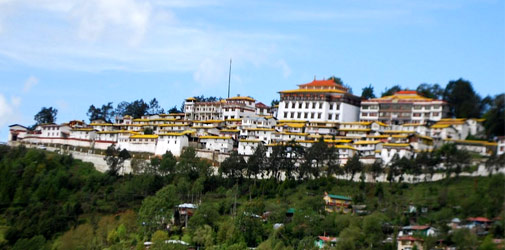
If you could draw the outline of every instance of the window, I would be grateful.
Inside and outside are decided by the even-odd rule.
[[[299,106],[299,109],[302,109],[302,103],[300,102],[298,106]]]
[[[332,120],[332,114],[329,114],[328,116],[328,120]]]
[[[368,116],[368,113],[362,113],[363,118],[364,117]]]
[[[304,114],[304,118],[308,118],[308,112],[305,112]]]
[[[309,102],[304,103],[306,104],[305,107],[307,110],[309,107]]]
[[[339,106],[341,105],[337,104],[336,106],[336,110],[339,110]]]
[[[285,102],[285,108],[288,108],[288,102]]]
[[[301,118],[301,112],[298,112],[297,114],[297,118]]]
[[[294,118],[294,112],[291,112],[291,118]]]
[[[323,105],[323,103],[319,103],[319,109],[322,109]]]
[[[329,107],[330,110],[334,109],[333,108],[333,104],[330,104]]]
[[[316,103],[314,101],[312,104],[312,109],[315,109],[316,107]]]
[[[318,114],[317,118],[320,119],[321,119],[321,113],[318,113]]]
[[[315,118],[314,117],[314,113],[312,111],[311,115],[311,119]]]
[[[295,102],[292,102],[292,107],[294,110],[295,106]]]

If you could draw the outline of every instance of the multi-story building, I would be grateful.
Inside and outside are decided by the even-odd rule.
[[[399,91],[392,95],[379,98],[371,99],[361,102],[360,120],[365,121],[379,121],[387,124],[391,124],[395,125],[407,123],[414,123],[418,124],[425,123],[433,123],[445,117],[448,111],[447,104],[445,101],[428,98],[421,96],[415,91],[406,91]]]
[[[357,121],[359,114],[360,98],[349,93],[347,88],[337,84],[332,80],[315,80],[309,83],[298,85],[300,89],[280,91],[280,101],[277,114],[277,119],[282,120],[312,121],[323,122],[346,122]]]
[[[196,99],[192,97],[186,99],[184,106],[185,118],[188,120],[219,120],[238,119],[250,116],[254,116],[256,112],[255,99],[245,96],[238,96],[212,102],[200,102]]]

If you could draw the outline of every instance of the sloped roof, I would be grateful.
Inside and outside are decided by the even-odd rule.
[[[333,199],[345,200],[352,201],[352,198],[346,196],[338,195],[328,194],[329,197]]]
[[[415,91],[412,91],[407,90],[403,91],[399,91],[392,95],[371,99],[364,101],[365,102],[380,102],[384,103],[396,101],[401,102],[429,102],[438,101],[443,102],[445,101],[425,97],[420,95]]]

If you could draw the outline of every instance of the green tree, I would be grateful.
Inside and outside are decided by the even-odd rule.
[[[260,143],[255,150],[255,151],[249,158],[247,162],[246,170],[246,174],[249,178],[254,177],[255,181],[256,180],[258,175],[264,171],[266,167],[266,150],[265,145],[264,147],[262,143]]]
[[[388,89],[389,88],[386,88],[383,93],[382,91],[381,97],[388,96],[395,94],[397,92],[402,90],[401,86],[399,85],[395,85]]]
[[[34,121],[35,120],[37,125],[42,124],[50,124],[55,123],[58,110],[52,107],[46,108],[47,107],[43,107],[34,117]]]
[[[143,134],[146,135],[150,135],[154,134],[154,132],[152,128],[150,127],[145,127],[143,131]]]
[[[107,122],[111,122],[112,119],[114,114],[114,109],[111,101],[110,103],[105,104],[100,108],[98,108],[93,105],[90,106],[88,110],[87,115],[88,116],[90,121],[98,120],[102,120]]]
[[[464,228],[465,229],[460,229],[454,230],[454,231],[451,236],[452,243],[453,241],[457,247],[457,249],[467,250],[474,249],[477,245],[478,243],[477,236],[468,229]]]
[[[363,171],[363,166],[359,159],[359,155],[357,154],[355,154],[352,158],[348,160],[344,166],[344,170],[346,173],[346,174],[350,175],[350,180],[352,181],[354,177],[357,172]]]
[[[361,97],[365,99],[371,99],[376,98],[375,94],[374,93],[374,89],[372,85],[371,84],[368,86],[363,88],[362,91]]]
[[[159,168],[159,172],[165,175],[168,174],[174,174],[176,170],[177,160],[173,154],[172,155],[171,151],[167,151],[162,157]]]
[[[277,99],[275,99],[271,101],[271,107],[275,107],[274,106],[279,104],[279,100]]]
[[[128,102],[122,102],[118,104],[114,112],[114,114],[122,116],[128,115],[133,117],[134,118],[139,118],[145,115],[149,114],[150,108],[150,104],[147,103],[142,100],[144,99],[139,99],[141,100],[136,100],[130,103]]]
[[[369,167],[369,172],[371,173],[374,180],[375,181],[378,176],[382,173],[384,172],[384,170],[381,163],[377,161],[376,161],[371,165]]]
[[[113,144],[106,149],[104,160],[105,160],[109,168],[107,171],[108,174],[114,176],[118,175],[118,172],[124,168],[124,164],[125,160],[129,159],[132,157],[126,149],[121,149]]]
[[[246,169],[247,165],[245,161],[241,155],[239,155],[237,151],[232,151],[232,152],[229,157],[224,160],[218,170],[220,175],[224,175],[229,178],[233,179],[237,181],[241,180],[243,178],[244,170]]]
[[[489,235],[485,237],[485,238],[482,242],[478,249],[479,250],[494,250],[498,249],[493,241],[493,237],[490,235]]]
[[[145,113],[153,115],[154,114],[162,114],[164,113],[164,109],[160,107],[158,100],[155,98],[153,98],[149,103],[147,112]]]
[[[419,85],[416,90],[420,95],[428,98],[437,99],[442,99],[444,93],[444,89],[438,84],[437,83],[433,84],[423,83]]]
[[[12,249],[15,250],[30,250],[49,249],[49,248],[46,243],[46,239],[42,236],[40,234],[29,239],[21,239],[16,242]]]
[[[312,144],[312,146],[305,150],[304,155],[304,161],[300,168],[299,175],[301,179],[303,176],[312,177],[318,178],[323,167],[328,158],[328,145],[322,138],[317,142]]]
[[[183,110],[181,110],[177,109],[177,105],[175,105],[167,111],[169,112],[167,113],[176,113],[183,112]]]
[[[337,84],[343,86],[344,86],[344,83],[341,79],[341,78],[334,76],[332,76],[328,78],[328,80],[332,80]]]
[[[145,234],[145,235],[149,235],[158,229],[162,229],[166,227],[164,227],[169,221],[173,213],[175,205],[176,205],[180,202],[178,198],[177,192],[175,186],[171,184],[164,187],[157,192],[154,196],[150,196],[144,199],[138,213],[138,220]]]
[[[193,242],[197,244],[197,246],[203,246],[207,248],[212,246],[214,243],[214,232],[210,226],[208,225],[204,225],[197,228],[193,235]]]
[[[459,118],[477,118],[481,116],[482,110],[481,99],[479,95],[475,92],[470,82],[461,78],[455,81],[450,81],[447,85],[444,92],[443,99],[448,102],[449,109],[450,115]]]
[[[465,150],[459,150],[454,143],[447,143],[437,150],[436,154],[443,160],[445,168],[447,173],[447,177],[450,177],[451,173],[455,173],[457,177],[462,170],[464,166],[470,163],[471,155]]]
[[[365,235],[365,241],[370,249],[373,249],[378,247],[384,238],[384,235],[382,230],[382,226],[385,221],[386,223],[386,217],[382,214],[378,213],[374,213],[365,217],[363,220],[363,223],[362,230]]]
[[[498,95],[497,95],[492,99],[490,107],[483,116],[484,120],[485,118],[484,125],[488,138],[495,136],[505,136],[505,94],[503,93]]]

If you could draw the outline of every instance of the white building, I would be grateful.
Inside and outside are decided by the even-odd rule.
[[[339,121],[340,122],[357,121],[359,116],[360,98],[349,93],[345,87],[337,84],[332,80],[315,80],[309,83],[298,85],[300,89],[280,91],[280,101],[277,115],[277,119],[304,121],[333,122]]]
[[[219,136],[201,136],[200,135],[199,140],[202,145],[206,150],[222,152],[223,153],[227,153],[233,150],[233,140],[231,137]]]
[[[447,104],[445,101],[428,98],[421,96],[415,91],[410,91],[406,90],[396,92],[394,95],[362,101],[360,111],[360,121],[379,121],[388,124],[421,123],[425,123],[439,120],[446,116],[448,111]]]
[[[239,140],[238,149],[238,154],[243,155],[245,155],[249,156],[253,154],[260,143],[264,143],[260,140],[248,139],[241,139]]]
[[[180,156],[184,148],[189,145],[189,140],[188,136],[194,132],[190,131],[186,131],[184,132],[178,132],[159,134],[158,136],[158,140],[155,153],[157,155],[162,155],[169,151],[175,156]]]
[[[413,150],[410,144],[406,143],[384,143],[382,147],[381,153],[381,157],[384,164],[389,164],[397,154],[399,159],[404,157],[409,159],[412,158],[413,154]]]
[[[499,138],[498,136],[497,149],[497,155],[500,155],[505,154],[505,136],[500,136]]]
[[[256,112],[255,101],[253,98],[245,96],[238,96],[212,102],[198,102],[194,97],[187,98],[184,105],[185,119],[190,120],[222,120],[242,118],[249,116],[255,116]]]

